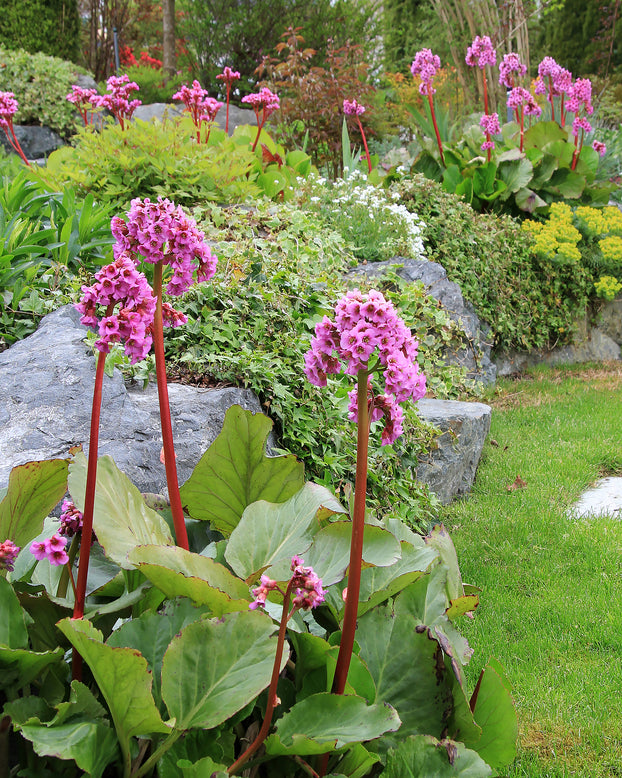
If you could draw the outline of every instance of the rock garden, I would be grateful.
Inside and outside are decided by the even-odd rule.
[[[483,15],[457,55],[455,35],[441,50],[454,59],[442,62],[427,34],[451,23],[460,3],[434,2],[399,72],[381,76],[377,50],[330,39],[321,51],[306,44],[304,28],[290,26],[254,69],[238,71],[235,55],[201,59],[192,0],[176,57],[185,69],[169,74],[128,21],[124,30],[145,48],[139,62],[130,46],[102,40],[117,57],[115,73],[91,51],[90,73],[38,49],[0,48],[0,121],[5,149],[0,168],[0,777],[25,776],[335,778],[434,776],[611,776],[619,774],[622,721],[612,701],[619,690],[622,642],[616,605],[622,593],[620,366],[622,291],[621,137],[615,101],[583,62],[573,73],[547,53],[529,69],[529,41],[503,36],[501,19]]]

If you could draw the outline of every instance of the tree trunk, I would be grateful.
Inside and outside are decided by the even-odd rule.
[[[163,0],[162,4],[163,20],[163,70],[167,76],[171,76],[176,72],[175,51],[175,0]]]

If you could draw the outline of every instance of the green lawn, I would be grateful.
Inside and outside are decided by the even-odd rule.
[[[622,366],[614,364],[559,370],[536,370],[520,381],[500,381],[493,399],[492,426],[471,496],[444,510],[444,518],[456,546],[464,580],[483,588],[474,620],[460,624],[475,651],[470,667],[471,684],[490,654],[502,661],[513,684],[520,729],[519,757],[507,776],[600,778],[622,775],[622,521],[606,519],[572,520],[565,513],[587,487],[604,475],[622,475]],[[526,485],[508,490],[519,475]]]

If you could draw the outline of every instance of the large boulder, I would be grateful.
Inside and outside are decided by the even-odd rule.
[[[491,418],[491,407],[482,403],[474,402],[442,401],[431,399],[422,399],[417,404],[419,416],[425,421],[440,429],[442,433],[435,441],[435,446],[417,467],[417,476],[420,481],[424,482],[443,504],[449,504],[454,498],[466,495],[471,489],[474,482],[483,447],[490,428]]]
[[[34,334],[0,354],[0,487],[6,486],[11,468],[28,461],[67,456],[71,446],[82,445],[87,452],[95,371],[95,358],[84,342],[87,330],[79,323],[79,314],[71,307],[65,307],[45,317]],[[116,370],[114,375],[104,379],[99,452],[111,456],[116,463],[143,492],[166,493],[166,478],[160,455],[162,445],[156,387],[152,384],[145,390],[137,386],[127,388],[120,373]],[[187,479],[198,460],[220,431],[226,409],[235,403],[256,413],[261,410],[258,398],[249,390],[232,388],[204,389],[172,383],[168,386],[180,484]]]
[[[368,263],[357,267],[351,272],[352,276],[365,275],[369,278],[381,278],[388,270],[395,269],[400,277],[412,283],[419,282],[423,284],[427,293],[439,302],[451,319],[458,324],[463,333],[462,344],[460,348],[445,355],[447,362],[466,367],[469,377],[486,385],[494,384],[496,379],[496,369],[490,357],[491,351],[490,329],[486,324],[480,321],[472,305],[464,299],[459,286],[448,279],[445,269],[439,264],[428,260],[417,260],[401,257],[395,257],[387,261]]]
[[[59,135],[48,127],[23,125],[15,125],[14,128],[15,135],[27,159],[32,160],[40,160],[45,158],[55,150],[65,143]],[[7,153],[16,153],[10,144],[4,132],[0,132],[0,141]]]

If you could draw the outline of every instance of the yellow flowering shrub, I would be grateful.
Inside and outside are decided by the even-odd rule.
[[[522,227],[534,236],[534,252],[538,255],[550,259],[556,258],[567,263],[575,263],[581,261],[581,253],[577,246],[581,239],[581,233],[573,226],[573,211],[566,203],[558,202],[551,204],[549,218],[546,223],[531,221],[524,221]]]
[[[599,247],[605,260],[609,262],[618,263],[622,264],[622,238],[618,236],[604,237],[599,242]]]
[[[622,235],[622,211],[618,208],[614,206],[608,206],[604,208],[595,208],[584,206],[580,206],[575,210],[575,215],[579,221],[579,226],[591,237],[595,237],[607,235]]]
[[[622,284],[615,278],[611,276],[601,276],[599,280],[595,284],[595,289],[598,297],[608,301],[614,300],[616,296],[622,289]]]

